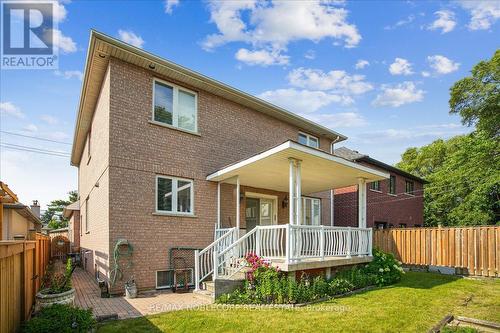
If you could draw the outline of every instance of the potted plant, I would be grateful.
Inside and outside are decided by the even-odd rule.
[[[125,283],[125,287],[126,297],[130,299],[131,298],[136,298],[137,296],[137,287],[133,276]]]
[[[73,305],[75,297],[75,290],[72,286],[71,281],[71,277],[75,268],[72,264],[70,259],[68,259],[64,272],[55,272],[53,264],[49,266],[42,282],[42,288],[36,295],[36,311],[54,304],[66,304]]]

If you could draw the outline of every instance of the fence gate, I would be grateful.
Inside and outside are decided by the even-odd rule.
[[[53,238],[52,237],[51,244],[51,257],[54,258],[64,259],[68,254],[70,251],[70,242],[69,240],[66,236],[60,235]]]

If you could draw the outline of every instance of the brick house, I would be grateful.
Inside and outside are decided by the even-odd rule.
[[[78,169],[80,228],[80,243],[84,267],[109,284],[112,292],[123,292],[123,283],[133,275],[139,289],[170,287],[174,283],[177,271],[189,271],[189,283],[200,289],[203,281],[231,278],[241,270],[242,256],[251,251],[269,259],[292,277],[299,271],[314,270],[329,275],[334,267],[371,261],[371,229],[366,227],[366,183],[390,178],[388,173],[331,154],[333,145],[346,139],[343,135],[229,86],[98,32],[92,30],[74,136],[71,161]],[[359,213],[351,228],[336,227],[333,218],[333,189],[359,185]]]
[[[79,201],[76,201],[67,206],[63,210],[63,217],[68,219],[68,236],[70,243],[72,253],[78,251],[80,247],[80,237],[81,233],[80,228],[80,210],[79,212],[80,205]]]
[[[378,228],[403,227],[423,227],[423,193],[425,180],[399,169],[345,147],[335,148],[334,154],[352,161],[389,173],[389,179],[368,183],[367,200],[367,226]],[[357,221],[358,207],[358,190],[356,185],[334,190],[334,215],[335,225],[342,226],[353,225],[353,221]]]

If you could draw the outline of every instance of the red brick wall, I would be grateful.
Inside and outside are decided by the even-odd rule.
[[[381,181],[381,191],[377,192],[369,189],[369,184],[367,184],[367,226],[371,227],[375,226],[375,222],[386,222],[388,226],[398,227],[402,224],[406,224],[407,227],[418,225],[423,226],[423,184],[414,180],[415,195],[412,196],[405,193],[405,184],[406,178],[400,174],[390,173],[396,176],[396,195],[389,194],[389,179]],[[334,205],[334,224],[338,226],[358,226],[358,199],[357,186],[352,186],[335,190]],[[367,163],[362,164],[381,170],[383,170]]]
[[[216,202],[217,184],[206,180],[206,176],[224,166],[248,157],[289,140],[296,140],[300,129],[269,116],[252,110],[204,91],[198,90],[198,136],[151,123],[153,76],[151,72],[115,59],[110,59],[111,90],[110,98],[109,183],[109,248],[111,253],[118,238],[126,238],[134,246],[133,269],[125,270],[125,278],[133,274],[140,289],[153,288],[155,284],[155,271],[168,269],[168,248],[183,246],[203,248],[213,241],[214,229],[216,221]],[[155,214],[155,175],[168,175],[192,179],[194,183],[194,217],[168,216]],[[235,224],[234,191],[231,185],[223,185],[222,216],[223,225]],[[323,137],[319,137],[322,150],[329,151],[330,141]],[[279,215],[280,223],[286,215],[280,208]],[[242,225],[244,225],[244,204],[242,204]],[[114,290],[121,290],[120,282]],[[168,78],[163,80],[177,82]],[[323,206],[329,204],[324,200]],[[188,89],[197,90],[184,85]],[[277,204],[281,209],[281,201]],[[329,220],[329,216],[322,217]]]

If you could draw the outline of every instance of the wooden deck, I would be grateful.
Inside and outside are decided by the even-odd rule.
[[[343,266],[359,264],[366,263],[372,261],[373,257],[364,255],[362,256],[352,256],[351,258],[341,257],[326,257],[322,260],[319,258],[306,258],[299,261],[287,263],[284,259],[272,259],[271,261],[273,266],[279,267],[281,271],[291,272],[305,270],[325,268]]]

